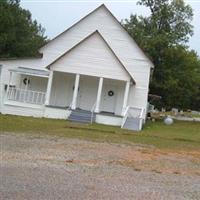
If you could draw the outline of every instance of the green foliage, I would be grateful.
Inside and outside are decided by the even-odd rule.
[[[37,50],[45,43],[44,30],[41,26],[36,20],[32,20],[31,13],[27,10],[21,8],[19,4],[19,0],[1,0],[0,3],[0,57],[19,57],[34,56],[38,54]]]
[[[168,105],[169,108],[173,107],[174,105],[180,109],[184,108],[188,108],[199,109],[200,95],[200,64],[194,51],[190,51],[181,46],[172,47],[167,49],[163,58],[163,62],[165,63],[164,68],[164,73],[166,78],[164,78],[164,82],[162,85],[163,93],[161,94],[163,97],[163,101],[164,105]],[[156,82],[156,80],[151,84],[152,89],[157,90],[157,85],[161,82]]]
[[[155,65],[154,74],[150,86],[150,93],[162,96],[162,101],[156,106],[161,107],[165,107],[169,109],[172,107],[176,107],[182,109],[200,109],[199,103],[200,97],[200,61],[197,55],[194,51],[189,51],[186,45],[193,33],[193,29],[191,22],[193,15],[192,9],[189,5],[185,5],[184,0],[175,0],[171,1],[167,0],[140,0],[137,4],[146,6],[150,9],[151,15],[147,17],[131,15],[130,18],[123,21],[124,26],[130,34],[150,57]]]

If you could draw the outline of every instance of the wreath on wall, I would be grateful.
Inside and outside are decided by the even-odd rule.
[[[108,96],[110,96],[110,97],[114,95],[114,93],[111,89],[109,92],[108,90]]]
[[[74,92],[75,86],[73,86],[72,90],[73,89]],[[78,86],[78,92],[80,88]]]
[[[23,81],[24,85],[30,84],[30,79],[26,78],[24,78]]]

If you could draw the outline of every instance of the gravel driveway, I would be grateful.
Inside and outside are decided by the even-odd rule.
[[[21,200],[27,199],[40,200],[56,200],[61,199],[65,200],[84,199],[109,199],[122,200],[131,199],[142,200],[146,199],[151,200],[164,199],[168,200],[195,199],[200,199],[200,163],[199,154],[194,152],[186,155],[182,153],[175,153],[157,150],[152,147],[137,145],[129,145],[100,143],[56,137],[45,136],[9,134],[1,134],[0,139],[1,150],[0,155],[0,199]]]

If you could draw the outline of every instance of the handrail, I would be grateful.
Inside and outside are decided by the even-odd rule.
[[[124,125],[129,115],[129,113],[133,118],[137,118],[134,116],[132,116],[132,114],[128,111],[131,109],[135,109],[140,110],[140,112],[138,116],[138,117],[140,120],[141,121],[142,121],[144,112],[145,110],[146,109],[142,108],[131,106],[127,106],[124,112],[123,117],[122,124],[121,125],[122,129]],[[142,125],[142,124],[140,121],[140,129]]]
[[[127,106],[124,112],[124,116],[122,121],[121,128],[123,127],[128,117],[128,112],[130,108],[130,106]]]
[[[127,106],[123,114],[124,117],[127,113],[130,107],[131,106]]]
[[[139,119],[140,119],[139,124],[139,128],[141,131],[143,123],[144,122],[143,115],[145,111],[144,107],[141,111]]]
[[[96,100],[93,106],[92,105],[91,114],[91,118],[90,121],[92,125],[93,122],[94,110],[95,110],[96,104],[97,101]]]
[[[70,104],[67,108],[67,110],[71,110],[72,104],[73,101],[72,100]]]
[[[143,115],[145,110],[146,109],[142,108],[139,118],[143,118]]]
[[[141,111],[139,119],[140,119],[140,123],[139,121],[140,125],[139,123],[139,128],[141,131],[143,123],[144,122],[143,115],[145,111],[144,107]]]

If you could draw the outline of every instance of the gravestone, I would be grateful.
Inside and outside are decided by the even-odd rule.
[[[171,110],[174,115],[177,115],[178,113],[178,109],[176,108],[172,108],[172,110]]]

